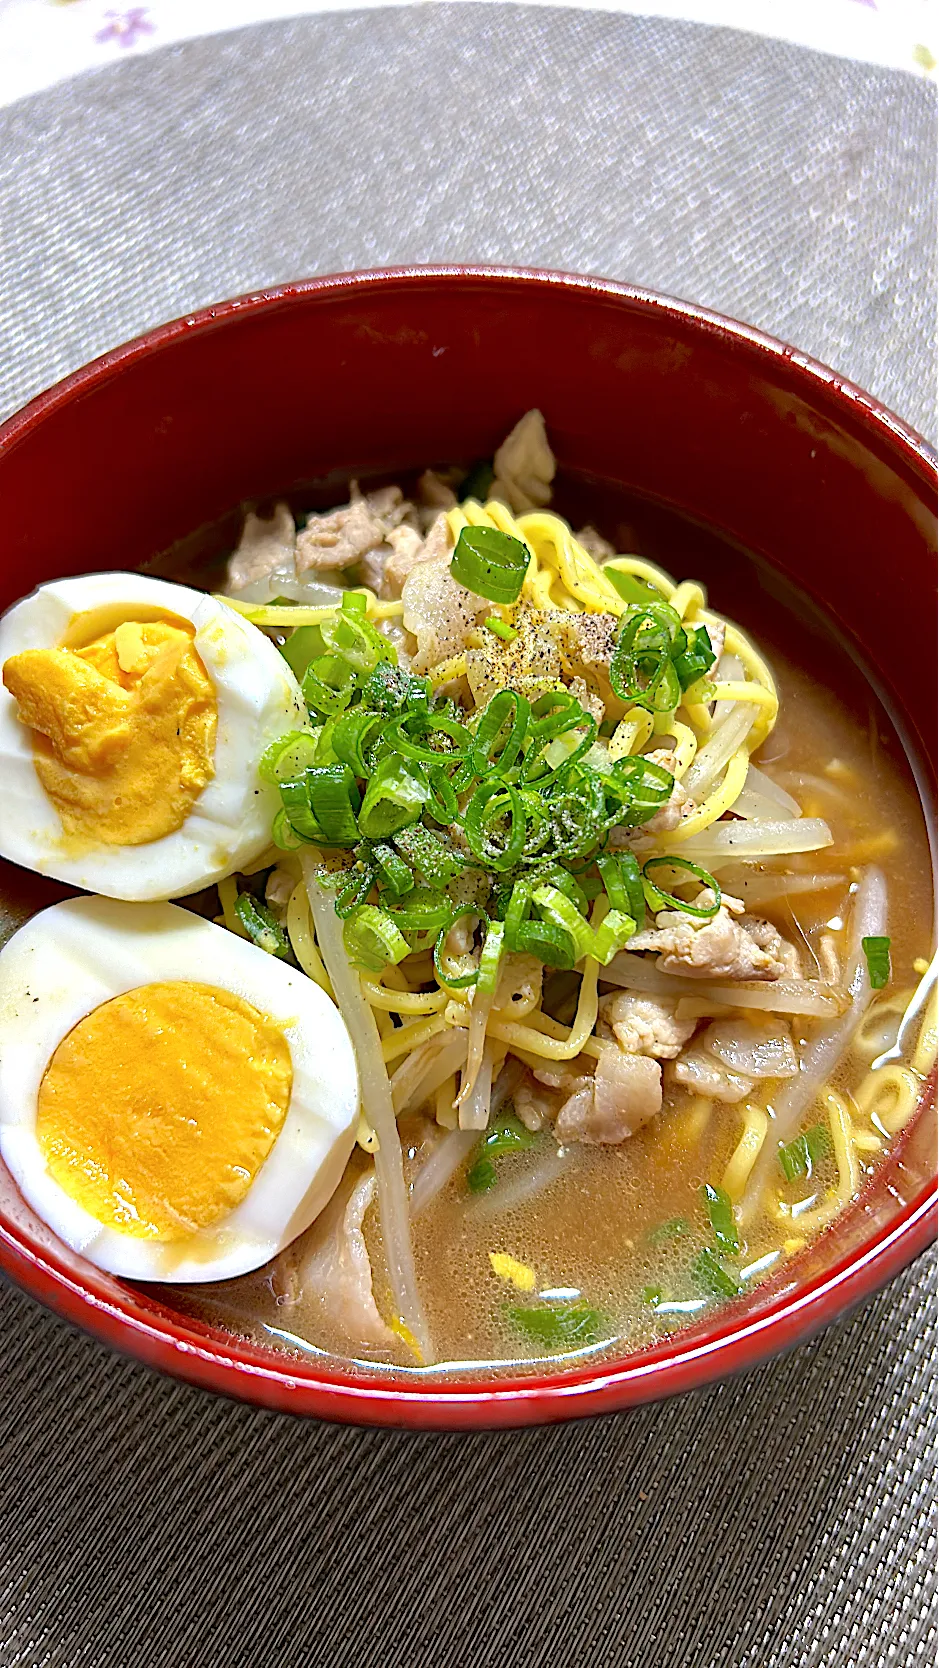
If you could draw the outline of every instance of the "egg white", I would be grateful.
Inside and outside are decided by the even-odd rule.
[[[82,576],[46,584],[15,606],[0,620],[0,667],[11,656],[27,649],[61,647],[76,616],[94,612],[94,632],[83,632],[84,643],[128,619],[145,620],[175,615],[196,626],[194,644],[214,688],[218,720],[213,775],[179,830],[140,846],[85,845],[65,837],[60,819],[35,770],[32,731],[19,721],[15,700],[0,683],[0,779],[3,785],[0,856],[83,889],[126,900],[151,900],[181,896],[211,884],[255,859],[269,846],[273,819],[280,803],[276,789],[257,780],[257,762],[268,744],[286,731],[307,727],[308,720],[295,677],[275,645],[259,630],[212,596],[145,575],[119,572]]]
[[[359,1101],[358,1077],[352,1045],[337,1007],[314,982],[246,941],[180,907],[165,903],[133,904],[87,897],[66,900],[37,914],[0,950],[0,1153],[29,1206],[66,1244],[103,1270],[137,1280],[187,1282],[226,1280],[261,1266],[310,1225],[335,1191],[354,1143]],[[48,1172],[36,1132],[38,1096],[43,1076],[55,1049],[81,1019],[106,1001],[144,984],[179,980],[208,984],[236,994],[282,1025],[293,1065],[292,1091],[283,1127],[242,1202],[214,1225],[170,1245],[144,1240],[103,1225],[65,1192]]]

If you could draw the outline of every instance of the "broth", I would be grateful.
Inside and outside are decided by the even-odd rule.
[[[466,1183],[472,1152],[413,1226],[417,1273],[441,1370],[464,1371],[481,1362],[534,1369],[547,1358],[572,1360],[650,1344],[728,1296],[709,1289],[699,1261],[710,1231],[700,1192],[705,1183],[719,1188],[758,1093],[738,1105],[711,1100],[667,1086],[662,1112],[620,1145],[561,1148],[547,1131],[527,1150],[499,1155],[497,1186],[475,1195]],[[779,721],[755,762],[781,786],[797,794],[805,815],[825,817],[835,838],[829,848],[787,860],[790,873],[832,875],[830,888],[753,906],[799,946],[809,973],[844,946],[851,885],[863,863],[877,862],[887,879],[892,977],[832,1080],[864,1132],[855,1194],[892,1144],[896,1131],[875,1128],[856,1099],[873,1057],[889,1044],[932,950],[932,890],[930,856],[922,807],[892,724],[865,679],[812,606],[771,570],[683,518],[637,499],[605,497],[583,482],[565,482],[557,494],[559,513],[600,524],[615,542],[707,585],[710,606],[746,627],[772,663],[781,698]],[[316,1294],[297,1294],[281,1261],[226,1285],[166,1292],[176,1306],[270,1347],[348,1359],[349,1341],[332,1327]],[[778,1273],[826,1223],[821,1218],[839,1175],[830,1154],[811,1179],[776,1177],[785,1217],[763,1210],[745,1224],[735,1268],[743,1292]],[[573,1330],[544,1347],[521,1330],[511,1310],[540,1297],[547,1305],[587,1305],[597,1319],[587,1343]],[[443,1136],[430,1111],[402,1122],[407,1174],[412,1179]],[[387,1313],[389,1290],[377,1212],[369,1211],[364,1223],[379,1308]],[[352,1354],[370,1366],[420,1372],[405,1342]],[[810,1037],[816,1022],[793,1019],[792,1033],[797,1048]],[[825,1111],[816,1104],[800,1127],[817,1126]],[[723,883],[735,892],[732,870]]]

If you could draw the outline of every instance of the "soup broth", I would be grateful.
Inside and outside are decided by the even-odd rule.
[[[556,502],[576,526],[589,517],[615,545],[702,581],[713,609],[746,627],[772,665],[780,700],[778,720],[754,761],[772,784],[797,800],[802,817],[825,819],[833,838],[825,848],[716,870],[722,886],[798,948],[804,978],[837,986],[844,978],[853,901],[861,878],[875,864],[887,882],[890,979],[874,997],[850,1045],[808,1101],[783,1160],[775,1149],[772,1109],[786,1082],[764,1078],[734,1102],[711,1098],[666,1077],[662,1110],[619,1144],[558,1143],[550,1127],[519,1135],[489,1157],[485,1131],[464,1141],[450,1177],[411,1221],[416,1273],[434,1346],[434,1366],[422,1362],[405,1327],[373,1343],[350,1341],[323,1292],[322,1225],[258,1272],[217,1286],[176,1288],[170,1301],[203,1319],[287,1352],[350,1359],[395,1371],[464,1371],[483,1361],[517,1371],[645,1346],[784,1271],[853,1198],[901,1135],[934,1059],[934,1021],[912,1025],[903,1062],[871,1072],[871,1063],[891,1048],[931,956],[932,881],[922,806],[893,726],[863,675],[812,606],[760,563],[671,512],[576,481],[560,482]],[[442,1098],[436,1093],[400,1121],[406,1178],[417,1200],[424,1167],[438,1164],[454,1132],[437,1122]],[[378,1311],[387,1318],[394,1310],[379,1214],[370,1204],[361,1223]],[[572,1020],[577,977],[559,972],[547,980],[544,1007],[566,1028]],[[795,1052],[803,1061],[825,1020],[797,1013],[786,1015]],[[715,1006],[689,977],[683,999],[700,1004],[699,1027],[754,1010]],[[763,1145],[764,1185],[752,1199],[753,1151]],[[367,1174],[371,1161],[363,1150],[352,1159],[346,1185]],[[616,989],[599,969],[600,996]]]

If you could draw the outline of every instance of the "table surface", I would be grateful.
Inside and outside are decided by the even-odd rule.
[[[340,1430],[257,1413],[159,1379],[64,1326],[13,1289],[1,1289],[0,1665],[22,1668],[569,1668],[899,1668],[935,1660],[932,1464],[935,1301],[932,1258],[923,1259],[862,1310],[787,1357],[706,1392],[611,1419],[542,1431],[448,1438]],[[555,9],[431,5],[280,21],[127,60],[0,110],[0,411],[7,411],[92,355],[161,320],[236,291],[313,272],[424,258],[520,262],[596,272],[694,298],[788,338],[854,377],[925,432],[934,435],[935,89],[904,74],[700,25]]]

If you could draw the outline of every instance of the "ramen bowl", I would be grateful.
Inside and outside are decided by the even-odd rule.
[[[935,461],[927,444],[882,406],[828,368],[759,332],[686,303],[601,280],[533,272],[458,268],[370,272],[311,280],[236,299],[174,322],[104,356],[37,399],[0,429],[0,608],[43,581],[93,571],[206,565],[236,541],[239,504],[294,494],[315,481],[321,493],[352,476],[389,479],[439,459],[483,456],[527,407],[541,408],[572,499],[608,505],[667,546],[682,528],[732,580],[736,563],[753,558],[767,605],[794,584],[813,618],[832,627],[880,696],[928,807],[933,766]],[[71,1252],[32,1214],[5,1171],[0,1178],[0,1266],[11,1279],[62,1316],[145,1363],[191,1383],[272,1409],[340,1421],[413,1428],[464,1429],[533,1424],[616,1410],[708,1383],[786,1349],[871,1295],[929,1245],[937,1230],[933,1078],[913,1119],[856,1202],[777,1276],[697,1324],[636,1352],[523,1375],[477,1367],[461,1374],[403,1374],[288,1355],[250,1344],[173,1306],[170,1293],[107,1275]],[[0,887],[7,928],[65,893],[57,884],[3,863]]]

